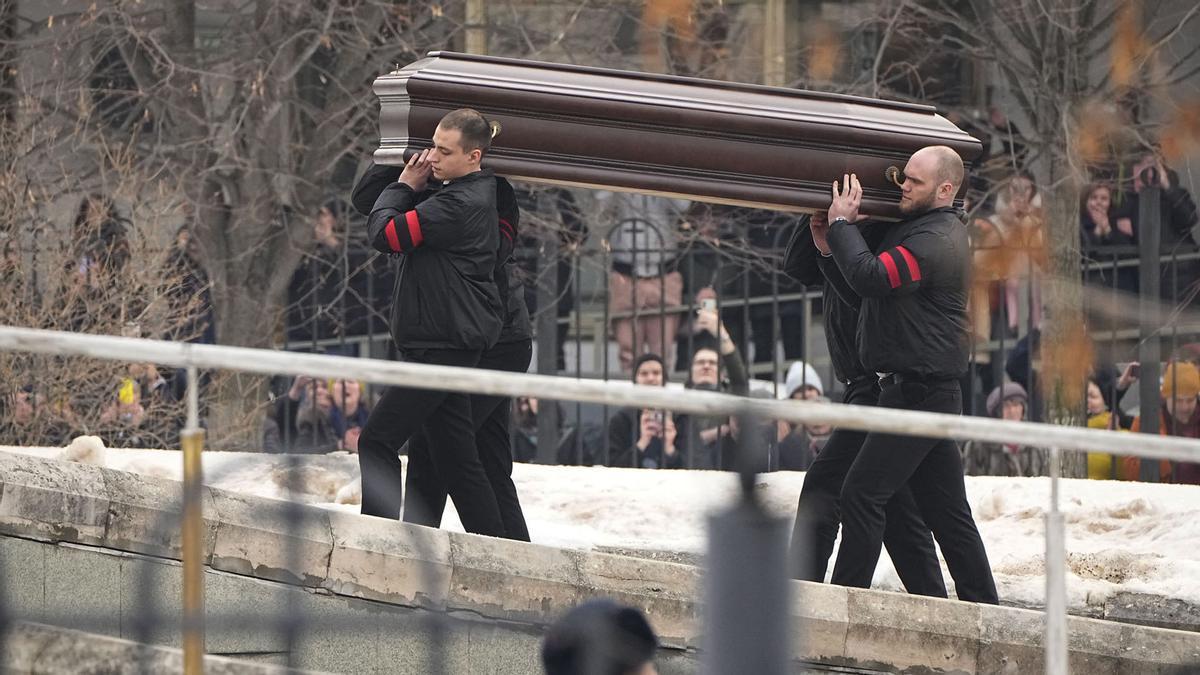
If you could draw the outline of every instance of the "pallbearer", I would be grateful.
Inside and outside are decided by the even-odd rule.
[[[879,406],[961,415],[960,378],[966,370],[969,354],[967,307],[970,255],[966,227],[952,203],[965,175],[962,159],[948,146],[929,146],[914,152],[904,170],[899,207],[906,218],[888,228],[874,254],[855,225],[863,190],[856,176],[847,174],[841,184],[834,182],[827,226],[813,229],[814,240],[823,255],[831,255],[847,287],[861,299],[857,341],[863,365],[880,376]],[[880,553],[885,524],[885,505],[907,483],[944,556],[960,599],[994,604],[999,603],[986,552],[967,502],[960,455],[954,440],[870,433],[846,476],[841,495],[842,539],[832,577],[834,584],[869,588]]]
[[[477,366],[483,352],[496,344],[502,328],[503,309],[494,276],[500,235],[494,175],[479,164],[490,143],[491,129],[486,119],[475,110],[459,109],[444,116],[433,134],[433,147],[411,157],[396,181],[382,190],[368,218],[368,235],[373,248],[400,258],[391,316],[391,332],[400,356],[405,361],[467,367]],[[399,519],[402,501],[402,474],[398,451],[424,425],[437,466],[466,530],[498,537],[505,533],[494,493],[476,451],[469,395],[391,386],[374,409],[360,438],[359,455],[362,480],[362,514]],[[444,183],[438,191],[426,190],[430,176]]]

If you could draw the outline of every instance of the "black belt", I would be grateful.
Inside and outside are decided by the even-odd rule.
[[[954,377],[930,375],[918,375],[910,373],[878,373],[880,386],[885,387],[906,383],[928,383],[926,384],[954,381],[958,379]]]
[[[856,386],[867,381],[876,382],[880,381],[878,375],[870,374],[863,374],[843,381],[842,384],[848,387]]]

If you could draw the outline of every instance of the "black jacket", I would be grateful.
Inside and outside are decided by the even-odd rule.
[[[809,227],[807,222],[793,232],[784,254],[783,273],[805,285],[823,284],[822,312],[826,339],[835,373],[839,381],[845,383],[863,376],[876,374],[864,367],[858,353],[856,339],[861,299],[849,289],[831,257],[822,256],[813,241]],[[864,221],[856,223],[870,249],[874,251],[889,224],[875,221]]]
[[[367,222],[369,244],[380,252],[401,256],[391,314],[392,335],[398,349],[455,349],[486,350],[496,343],[501,333],[503,312],[495,279],[500,234],[496,205],[495,179],[491,171],[485,169],[463,176],[438,189],[419,193],[401,182],[387,185],[376,200]]]
[[[495,279],[504,309],[502,333],[497,343],[507,343],[532,339],[532,326],[514,253],[519,234],[520,211],[515,193],[510,183],[502,177],[496,177],[496,196],[500,230],[498,260]]]
[[[959,378],[966,370],[969,354],[967,304],[971,258],[967,230],[956,209],[946,206],[885,227],[877,256],[868,245],[858,227],[841,221],[832,225],[828,237],[836,267],[848,288],[861,298],[857,336],[859,356],[868,371],[906,374],[932,378]],[[827,274],[836,268],[826,265]]]
[[[607,466],[633,468],[658,468],[677,469],[684,468],[683,453],[678,451],[670,456],[665,456],[662,438],[653,438],[644,450],[637,449],[637,444],[640,434],[640,425],[642,410],[637,408],[622,408],[609,420],[608,437],[608,459]]]
[[[1178,175],[1173,171],[1168,171],[1169,188],[1160,191],[1161,204],[1160,209],[1161,227],[1160,240],[1162,249],[1169,250],[1181,244],[1188,246],[1193,245],[1190,234],[1200,218],[1196,204],[1189,192],[1180,185]],[[1140,192],[1130,191],[1120,195],[1112,220],[1115,226],[1116,219],[1124,217],[1130,218],[1134,225],[1133,243],[1137,243],[1141,228],[1139,221],[1140,217]]]
[[[732,470],[736,441],[726,434],[711,443],[705,443],[699,433],[704,430],[729,425],[729,416],[713,416],[681,414],[675,416],[676,436],[676,446],[680,453],[684,468]],[[725,380],[717,390],[740,396],[747,396],[749,392],[749,374],[740,355],[736,350],[720,357]],[[689,389],[695,388],[689,379],[685,386]]]
[[[494,278],[504,311],[502,332],[496,343],[500,344],[532,339],[532,328],[527,307],[521,292],[520,278],[514,255],[514,242],[519,236],[520,209],[512,186],[506,179],[496,176],[496,200],[499,219],[499,228],[497,266]],[[369,215],[377,198],[388,185],[397,182],[403,167],[372,163],[355,185],[351,198],[354,208],[364,215]]]

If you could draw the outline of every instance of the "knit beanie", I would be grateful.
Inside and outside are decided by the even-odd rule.
[[[1173,362],[1164,369],[1161,388],[1161,394],[1165,399],[1177,396],[1197,396],[1200,392],[1200,373],[1195,366],[1187,362]]]
[[[1011,398],[1016,398],[1020,400],[1023,405],[1028,406],[1028,396],[1026,391],[1019,383],[1013,382],[1005,382],[1002,386],[996,387],[989,395],[986,403],[989,416],[997,416],[1003,402]]]
[[[824,394],[823,384],[815,368],[809,364],[802,361],[797,361],[792,363],[787,372],[785,379],[784,398],[791,398],[795,391],[805,386],[814,387],[820,394]]]

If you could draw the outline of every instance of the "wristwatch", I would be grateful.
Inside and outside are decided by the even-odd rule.
[[[831,227],[834,223],[840,222],[844,222],[848,223],[850,222],[845,216],[839,216],[832,219],[829,223]]]

